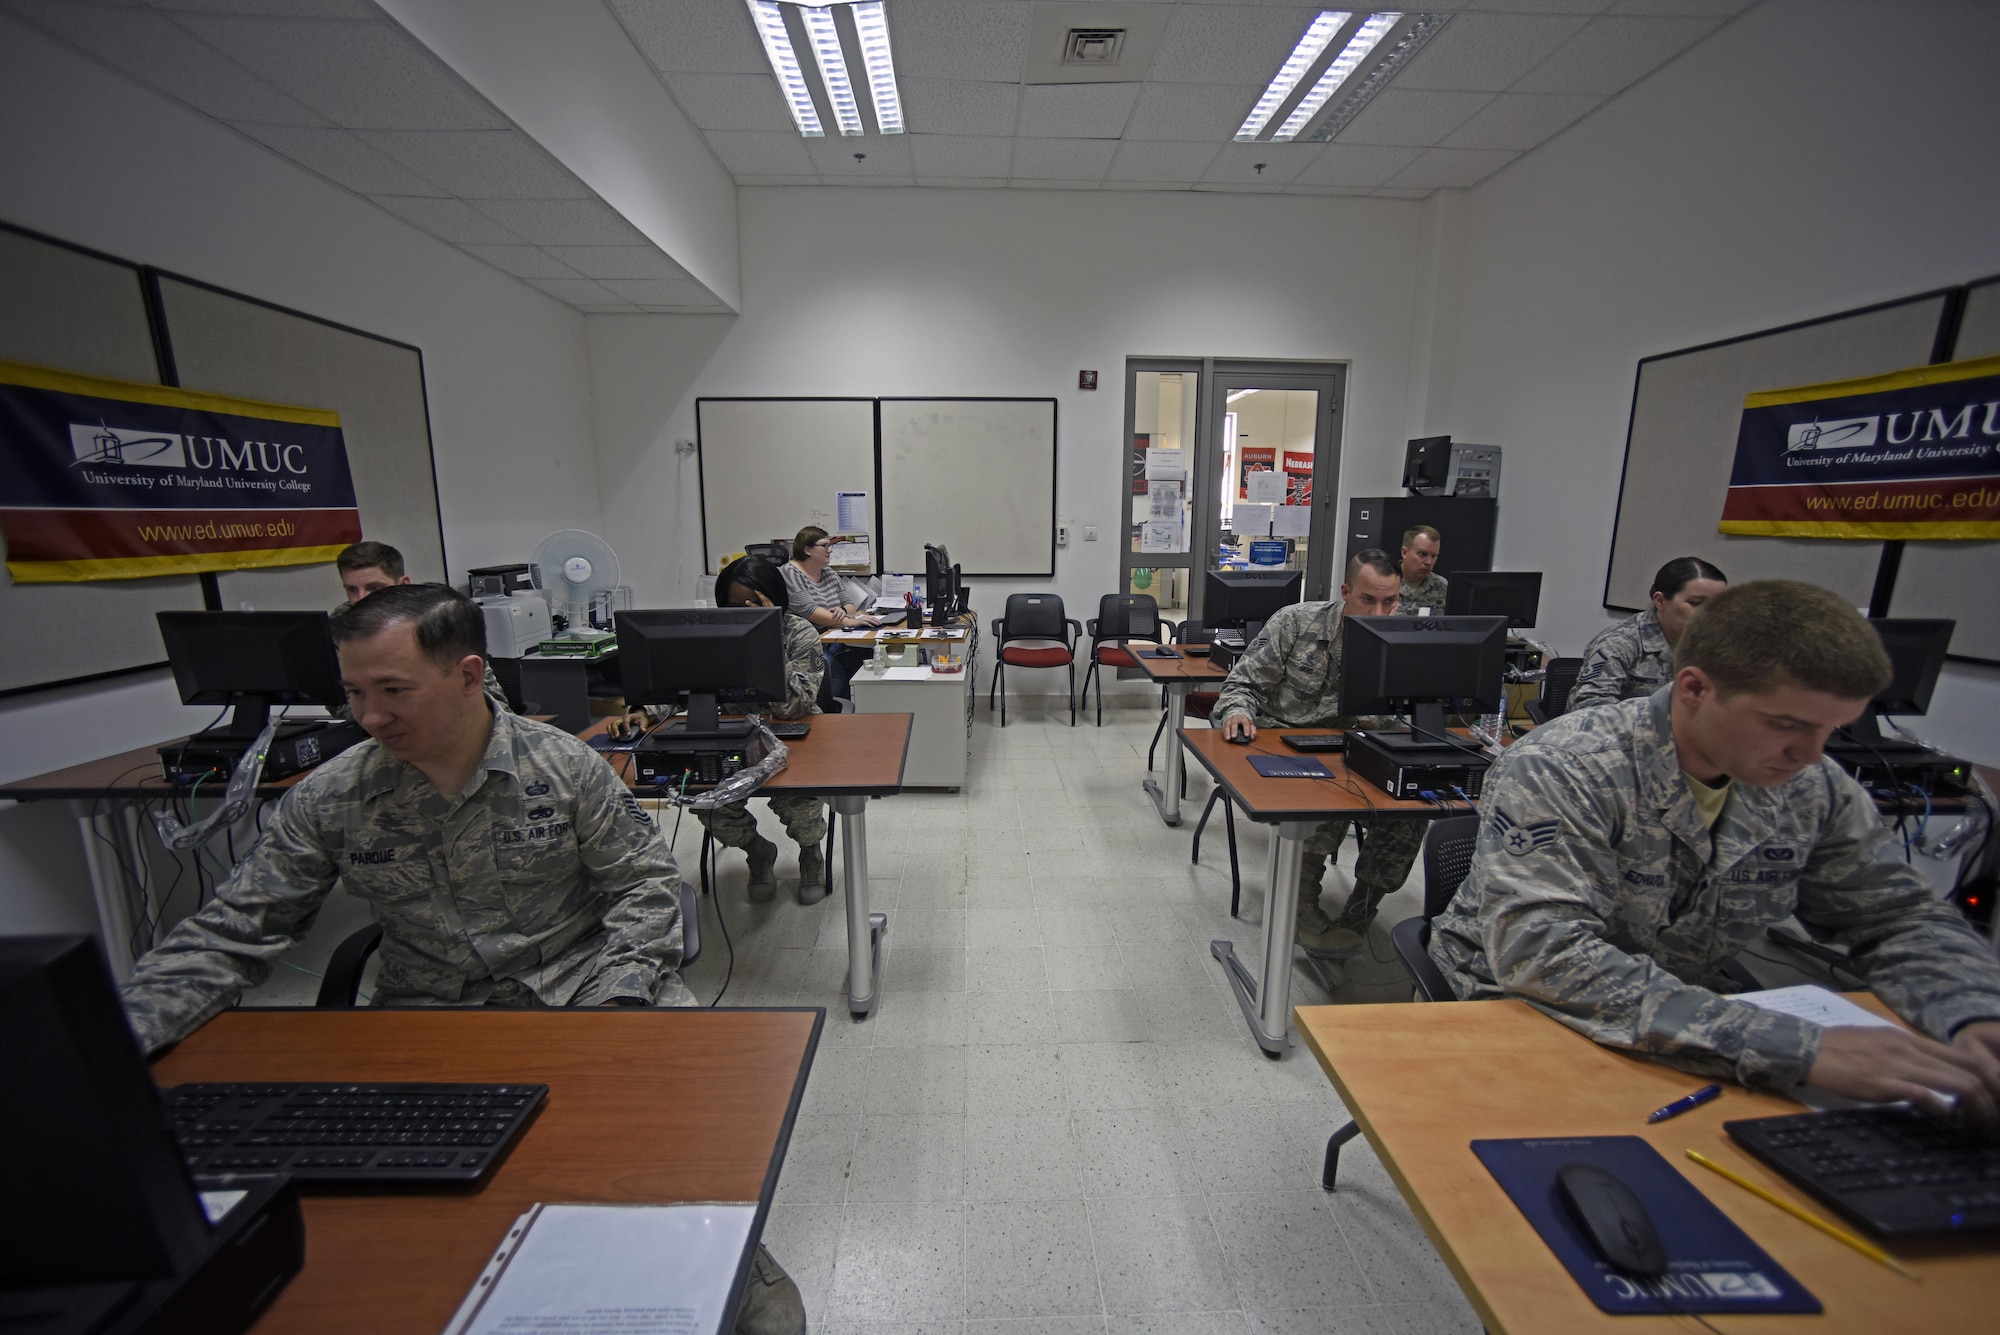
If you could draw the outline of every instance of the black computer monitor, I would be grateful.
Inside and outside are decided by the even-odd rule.
[[[1866,714],[1843,730],[1852,741],[1879,746],[1887,742],[1876,719],[1884,715],[1926,715],[1957,622],[1945,619],[1884,618],[1870,620],[1890,658],[1892,677],[1888,686],[1874,698]]]
[[[1452,438],[1446,435],[1408,440],[1406,447],[1406,458],[1402,484],[1411,495],[1442,496],[1448,486],[1452,452]]]
[[[180,695],[186,705],[234,705],[230,723],[201,736],[253,741],[268,722],[271,705],[317,704],[335,710],[345,701],[338,661],[325,612],[186,612],[157,612],[159,629]]]
[[[1450,616],[1504,616],[1511,628],[1533,627],[1537,620],[1539,592],[1543,576],[1541,572],[1458,571],[1449,577],[1444,613]]]
[[[942,544],[925,544],[926,570],[925,598],[931,609],[933,624],[941,624],[962,611],[962,587],[959,567],[951,562],[947,548]]]
[[[1304,572],[1295,570],[1273,571],[1210,571],[1206,574],[1201,621],[1210,629],[1243,629],[1262,624],[1279,610],[1300,601]]]
[[[1493,713],[1501,710],[1507,619],[1500,616],[1431,617],[1347,617],[1343,619],[1340,707],[1342,714],[1411,714],[1415,740],[1435,743],[1445,738],[1445,704],[1464,700],[1472,712]]]
[[[782,610],[767,608],[702,608],[620,611],[614,614],[624,698],[630,706],[676,704],[686,697],[686,720],[676,731],[690,737],[736,736],[748,732],[748,723],[721,723],[718,700],[724,695],[743,701],[781,701],[787,698]]]

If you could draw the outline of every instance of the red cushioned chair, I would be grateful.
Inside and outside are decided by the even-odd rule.
[[[1006,723],[1004,670],[1009,665],[1031,668],[1067,667],[1071,725],[1075,726],[1074,650],[1083,630],[1077,620],[1066,618],[1062,598],[1051,594],[1016,594],[1008,596],[1003,617],[992,623],[997,650],[995,668],[989,689],[989,711],[997,693],[1003,728]],[[1058,642],[1041,647],[1029,647],[1013,643],[1022,640]]]
[[[1127,645],[1130,640],[1162,644],[1162,629],[1156,600],[1151,595],[1127,595],[1109,594],[1100,599],[1099,615],[1085,624],[1091,640],[1090,658],[1083,689],[1084,694],[1090,693],[1093,680],[1097,681],[1096,725],[1101,727],[1102,711],[1101,666],[1108,664],[1114,668],[1134,668],[1138,665]]]

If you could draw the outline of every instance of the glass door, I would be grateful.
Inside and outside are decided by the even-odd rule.
[[[1176,624],[1188,615],[1196,521],[1199,511],[1194,501],[1202,362],[1153,359],[1127,361],[1126,440],[1129,448],[1124,511],[1124,586],[1128,593],[1154,596],[1163,619]]]
[[[1219,362],[1211,379],[1212,471],[1200,481],[1205,536],[1198,568],[1202,570],[1301,571],[1305,600],[1332,597],[1333,506],[1338,487],[1343,368],[1261,368]],[[1196,618],[1202,615],[1199,589],[1190,605]]]

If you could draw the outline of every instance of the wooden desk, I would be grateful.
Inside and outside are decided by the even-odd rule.
[[[1630,1335],[1663,1335],[1695,1328],[1686,1317],[1609,1316],[1594,1306],[1468,1147],[1473,1138],[1618,1134],[1642,1136],[1824,1303],[1823,1315],[1711,1316],[1722,1330],[1848,1332],[1992,1330],[1994,1293],[2000,1289],[2000,1255],[1947,1246],[1893,1248],[1923,1279],[1914,1284],[1685,1159],[1691,1147],[1824,1218],[1832,1213],[1735,1145],[1722,1129],[1724,1121],[1804,1111],[1790,1099],[1728,1085],[1722,1098],[1661,1124],[1647,1124],[1646,1114],[1701,1084],[1703,1079],[1601,1046],[1516,1000],[1301,1007],[1296,1013],[1300,1031],[1490,1333],[1613,1330]],[[1854,998],[1887,1015],[1872,996]]]
[[[1128,645],[1135,662],[1149,680],[1164,687],[1167,693],[1167,751],[1164,789],[1149,778],[1141,782],[1166,825],[1177,828],[1181,820],[1180,805],[1184,760],[1179,741],[1185,721],[1185,696],[1199,684],[1216,685],[1227,678],[1227,670],[1215,667],[1207,655],[1189,655],[1183,645],[1161,645],[1175,656],[1171,658],[1148,658],[1149,647],[1136,641]]]
[[[489,1011],[485,1010],[235,1010],[217,1016],[154,1065],[160,1084],[231,1080],[536,1082],[551,1086],[546,1104],[483,1189],[476,1192],[305,1193],[306,1265],[257,1324],[259,1335],[337,1331],[368,1335],[433,1335],[445,1325],[514,1219],[534,1202],[755,1201],[754,1244],[764,1225],[824,1019],[822,1009],[780,1010]]]
[[[1386,792],[1349,772],[1342,754],[1316,754],[1332,777],[1328,779],[1264,778],[1249,764],[1252,755],[1299,756],[1279,741],[1285,735],[1327,733],[1327,727],[1307,728],[1259,728],[1254,742],[1244,745],[1226,742],[1220,729],[1180,730],[1179,738],[1250,820],[1275,826],[1265,905],[1261,981],[1251,976],[1228,939],[1211,941],[1211,953],[1224,967],[1254,1039],[1269,1057],[1281,1055],[1287,1043],[1290,974],[1297,913],[1296,886],[1301,868],[1303,842],[1320,822],[1352,818],[1430,820],[1467,808],[1442,809],[1425,802],[1391,798]]]

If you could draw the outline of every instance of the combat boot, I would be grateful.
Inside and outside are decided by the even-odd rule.
[[[799,883],[797,897],[800,905],[811,905],[823,900],[828,894],[827,876],[823,849],[819,844],[801,845],[799,855]]]
[[[775,897],[777,886],[775,870],[778,848],[769,840],[758,835],[746,849],[749,866],[748,898],[751,902],[760,903],[769,902]]]

